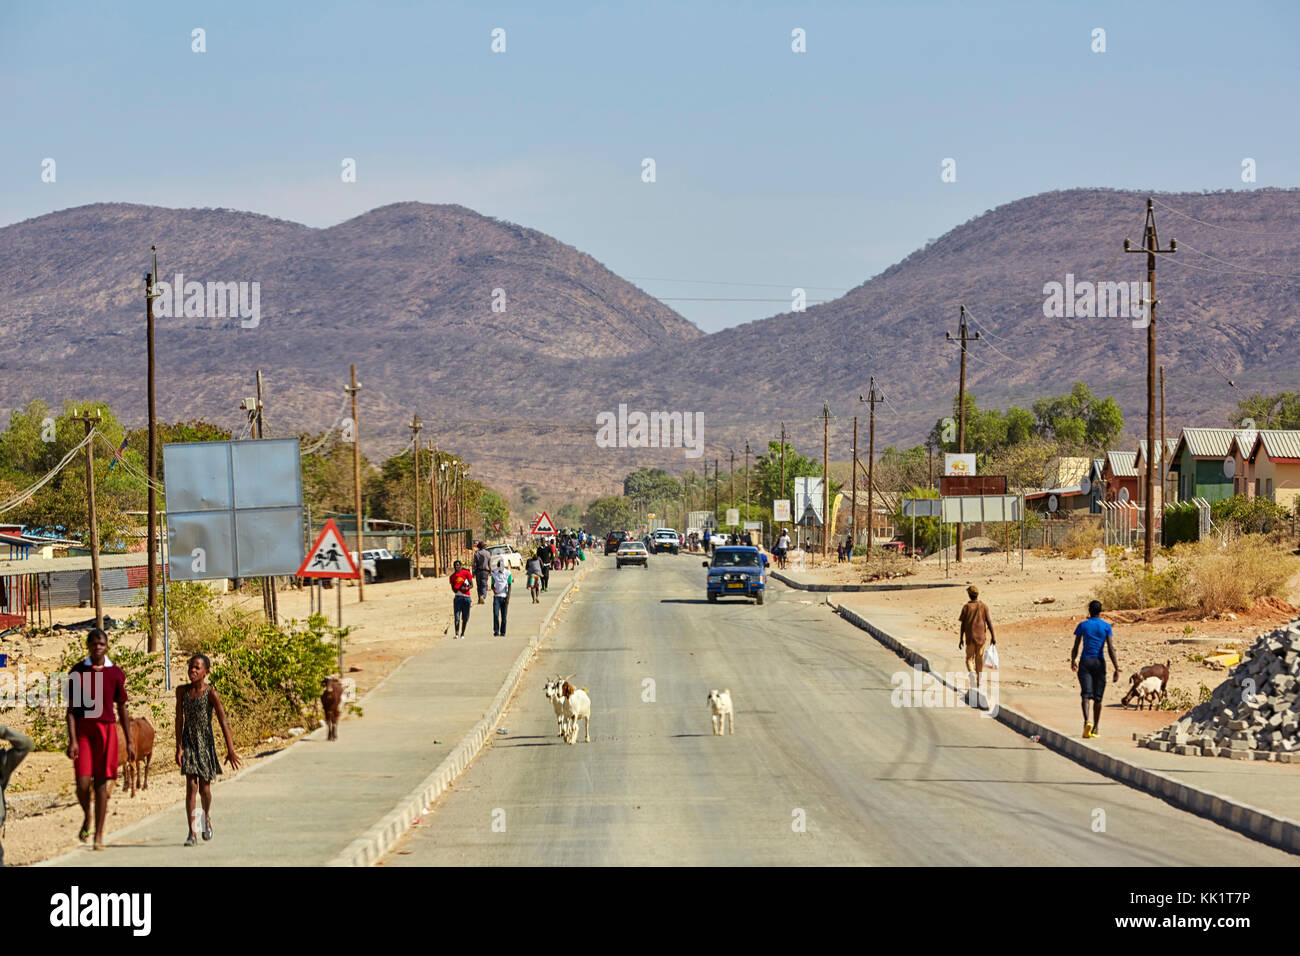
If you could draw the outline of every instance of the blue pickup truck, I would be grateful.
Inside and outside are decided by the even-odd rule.
[[[704,561],[703,566],[708,569],[706,591],[708,601],[716,602],[719,596],[737,596],[752,597],[757,604],[763,604],[766,579],[767,557],[755,547],[743,546],[716,547],[711,561]]]

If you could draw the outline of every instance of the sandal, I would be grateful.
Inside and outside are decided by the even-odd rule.
[[[184,846],[188,847],[197,846],[197,841],[192,831],[187,836]]]
[[[84,827],[79,831],[78,838],[79,842],[84,843],[89,840],[91,834],[90,827]]]

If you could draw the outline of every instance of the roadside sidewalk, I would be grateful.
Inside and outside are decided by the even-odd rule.
[[[1224,825],[1246,830],[1261,840],[1272,830],[1274,846],[1293,840],[1300,821],[1300,766],[1260,761],[1231,761],[1219,758],[1186,756],[1139,748],[1131,735],[1166,727],[1180,715],[1173,711],[1126,711],[1117,704],[1123,689],[1107,688],[1108,705],[1104,708],[1101,738],[1081,740],[1082,720],[1077,687],[1046,685],[1019,687],[999,682],[997,705],[1018,713],[1065,739],[1052,742],[1074,759],[1090,750],[1113,759],[1080,761],[1111,776],[1179,803]],[[956,626],[941,634],[918,619],[918,613],[872,604],[869,600],[856,596],[837,603],[844,610],[870,623],[925,659],[933,673],[965,677],[964,657],[956,648]],[[1145,784],[1123,764],[1173,780],[1172,788],[1152,779]],[[1279,823],[1251,819],[1252,811],[1283,820]],[[1016,719],[1005,720],[1022,733],[1035,732]],[[900,659],[900,672],[910,666]],[[1300,851],[1300,842],[1287,848]],[[1290,826],[1290,836],[1281,833]]]
[[[323,866],[357,851],[358,844],[375,841],[374,830],[382,824],[391,829],[390,817],[449,758],[461,770],[477,750],[477,729],[488,713],[498,713],[510,696],[502,684],[529,657],[543,627],[585,572],[553,574],[550,591],[534,606],[519,579],[509,609],[509,636],[503,639],[491,636],[491,604],[473,606],[465,640],[438,635],[430,648],[411,657],[361,701],[365,716],[342,721],[337,742],[326,741],[323,727],[275,757],[213,786],[213,841],[185,848],[187,825],[183,803],[108,836],[106,852],[80,848],[39,865],[62,866],[215,866],[230,865]],[[428,580],[430,592],[447,587],[441,578]]]

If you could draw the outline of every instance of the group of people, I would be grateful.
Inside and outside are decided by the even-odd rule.
[[[107,656],[108,638],[103,629],[93,628],[86,637],[87,656],[71,668],[64,686],[68,740],[66,752],[73,765],[77,798],[84,816],[77,838],[85,844],[94,834],[93,850],[103,850],[110,797],[120,762],[118,727],[129,728],[127,677],[122,668]],[[226,742],[226,762],[235,770],[243,763],[236,750],[221,697],[209,681],[211,662],[204,654],[194,654],[188,661],[189,683],[178,686],[175,693],[175,759],[186,779],[186,805],[188,828],[185,846],[196,846],[200,834],[204,841],[213,839],[211,782],[222,773],[211,720],[215,714]],[[0,739],[10,742],[10,747],[0,752],[0,828],[4,821],[4,793],[15,769],[32,750],[32,738],[0,724]],[[137,758],[131,733],[123,733],[127,761]],[[202,817],[194,813],[201,799]],[[0,865],[3,865],[3,849],[0,845]]]
[[[460,561],[454,562],[449,581],[453,594],[453,637],[464,639],[476,587],[478,604],[484,604],[490,591],[492,597],[493,617],[493,636],[506,636],[509,603],[514,580],[504,555],[493,558],[484,541],[478,541],[469,569]],[[527,558],[525,563],[526,585],[533,603],[540,603],[539,594],[548,590],[551,571],[573,569],[585,558],[585,548],[593,539],[583,531],[566,531],[559,534],[554,544],[544,539]]]

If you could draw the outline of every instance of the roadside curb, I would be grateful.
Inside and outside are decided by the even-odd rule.
[[[325,866],[371,866],[383,857],[470,764],[492,735],[531,660],[555,618],[592,565],[586,563],[555,602],[536,634],[521,651],[484,715],[461,741],[424,780],[391,811],[351,843]]]
[[[806,584],[797,582],[785,575],[769,568],[768,574],[790,587],[801,590],[819,592],[855,592],[915,590],[956,587],[964,586],[958,582],[942,582],[879,584],[836,585],[830,584]]]
[[[1176,779],[1135,765],[1052,729],[1005,705],[998,704],[995,719],[1026,737],[1038,736],[1039,743],[1089,769],[1161,799],[1180,809],[1202,817],[1273,847],[1293,853],[1300,853],[1300,823],[1211,792],[1191,786]],[[928,659],[853,611],[831,604],[834,611],[850,623],[865,631],[912,665],[932,674],[945,686],[960,690],[932,670]]]

